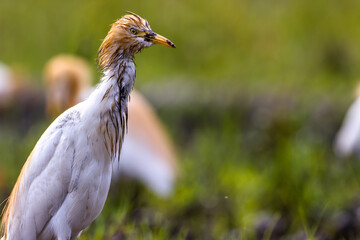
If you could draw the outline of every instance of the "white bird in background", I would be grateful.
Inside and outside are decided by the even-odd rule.
[[[113,161],[113,179],[116,180],[123,175],[140,180],[155,192],[161,196],[168,196],[172,191],[177,171],[176,157],[171,139],[168,137],[164,127],[150,103],[138,91],[132,90],[130,97],[131,100],[128,105],[129,118],[128,121],[128,132],[124,140],[120,157],[120,161]],[[44,79],[46,87],[47,104],[47,112],[51,117],[55,117],[65,110],[79,102],[85,100],[93,90],[91,86],[92,76],[90,67],[84,59],[70,55],[59,55],[50,59],[46,65],[44,72]]]
[[[93,78],[89,64],[84,59],[70,55],[63,54],[52,58],[48,61],[44,69],[43,78],[46,91],[46,114],[52,118],[55,118],[69,108],[86,99],[94,89],[91,86]]]
[[[167,39],[153,32],[146,20],[135,14],[129,13],[114,23],[100,47],[98,54],[98,64],[104,75],[96,90],[87,99],[64,112],[53,122],[40,138],[26,162],[10,196],[3,216],[4,238],[8,240],[13,239],[74,239],[100,214],[108,194],[112,172],[112,161],[119,161],[120,154],[128,117],[127,108],[129,95],[134,83],[135,75],[134,54],[156,43],[166,46],[175,48],[174,44]]]
[[[3,128],[7,128],[10,126],[16,126],[15,130],[22,134],[26,134],[27,130],[43,116],[44,106],[44,98],[42,89],[31,83],[32,79],[30,75],[19,68],[15,69],[8,66],[0,62],[0,126]]]
[[[12,94],[14,89],[13,74],[10,68],[4,64],[2,63],[0,63],[0,107],[4,107],[8,105],[12,100]]]
[[[117,179],[123,174],[140,180],[154,191],[161,196],[168,196],[172,191],[177,171],[176,159],[173,145],[166,133],[165,129],[155,113],[155,111],[143,96],[138,92],[133,89],[129,104],[129,114],[128,133],[124,141],[120,161],[114,161],[113,170],[113,179]]]
[[[339,156],[343,157],[347,157],[353,154],[360,154],[360,85],[357,90],[357,97],[353,104],[350,107],[347,112],[342,125],[340,129],[335,138],[334,147],[335,151]]]

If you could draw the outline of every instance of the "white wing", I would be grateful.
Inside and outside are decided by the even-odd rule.
[[[77,116],[68,111],[50,125],[38,142],[26,163],[18,180],[21,184],[17,190],[17,196],[13,207],[14,211],[10,212],[8,230],[8,239],[36,239],[46,227],[49,222],[59,209],[67,195],[71,192],[70,186],[72,186],[71,182],[77,174],[73,170],[74,161],[77,156],[72,139],[67,137],[70,128],[79,120]],[[18,231],[21,227],[23,231]]]

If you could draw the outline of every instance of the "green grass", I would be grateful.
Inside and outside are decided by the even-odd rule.
[[[331,149],[332,136],[341,118],[329,119],[329,113],[339,111],[336,108],[317,117],[319,105],[305,106],[298,104],[292,109],[279,111],[277,104],[267,106],[271,113],[267,118],[260,116],[263,105],[253,106],[244,101],[242,106],[213,109],[209,106],[186,108],[160,108],[160,115],[169,129],[177,145],[181,167],[181,172],[174,194],[168,199],[160,199],[139,183],[128,181],[124,181],[112,186],[103,212],[89,228],[85,230],[80,239],[109,239],[113,236],[125,236],[130,239],[239,239],[253,239],[262,235],[262,239],[271,239],[271,236],[291,236],[299,232],[307,235],[309,239],[315,239],[318,234],[324,232],[332,234],[337,232],[335,215],[345,210],[355,203],[359,192],[359,178],[357,173],[360,169],[359,163],[355,161],[341,161],[335,158]],[[37,139],[49,123],[45,121],[33,126],[26,134],[13,132],[4,130],[0,132],[0,162],[6,182],[1,196],[6,197],[23,163]],[[326,121],[329,121],[325,130],[318,127]]]

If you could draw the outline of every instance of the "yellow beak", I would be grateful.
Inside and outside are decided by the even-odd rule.
[[[154,37],[150,39],[150,41],[156,44],[158,44],[169,47],[173,48],[177,48],[176,47],[171,41],[164,37],[160,35],[155,33]]]

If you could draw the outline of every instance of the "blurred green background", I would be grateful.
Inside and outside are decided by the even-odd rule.
[[[359,162],[354,159],[340,160],[333,154],[332,143],[347,108],[354,99],[355,88],[360,76],[360,0],[298,0],[290,1],[236,0],[214,1],[197,0],[109,1],[91,0],[67,1],[63,0],[47,1],[0,0],[0,61],[29,76],[32,84],[41,88],[42,69],[49,58],[60,53],[69,53],[81,56],[90,61],[99,78],[95,62],[97,50],[113,22],[128,10],[135,12],[147,19],[155,32],[167,37],[178,46],[175,50],[157,46],[145,50],[136,56],[137,76],[135,85],[154,105],[176,144],[182,171],[173,194],[168,200],[159,198],[138,183],[125,182],[110,191],[109,197],[101,216],[82,234],[81,239],[360,239],[360,189]],[[50,122],[41,115],[24,128],[18,126],[25,120],[16,118],[19,110],[3,113],[0,128],[1,200],[8,196],[23,164],[34,145]]]

